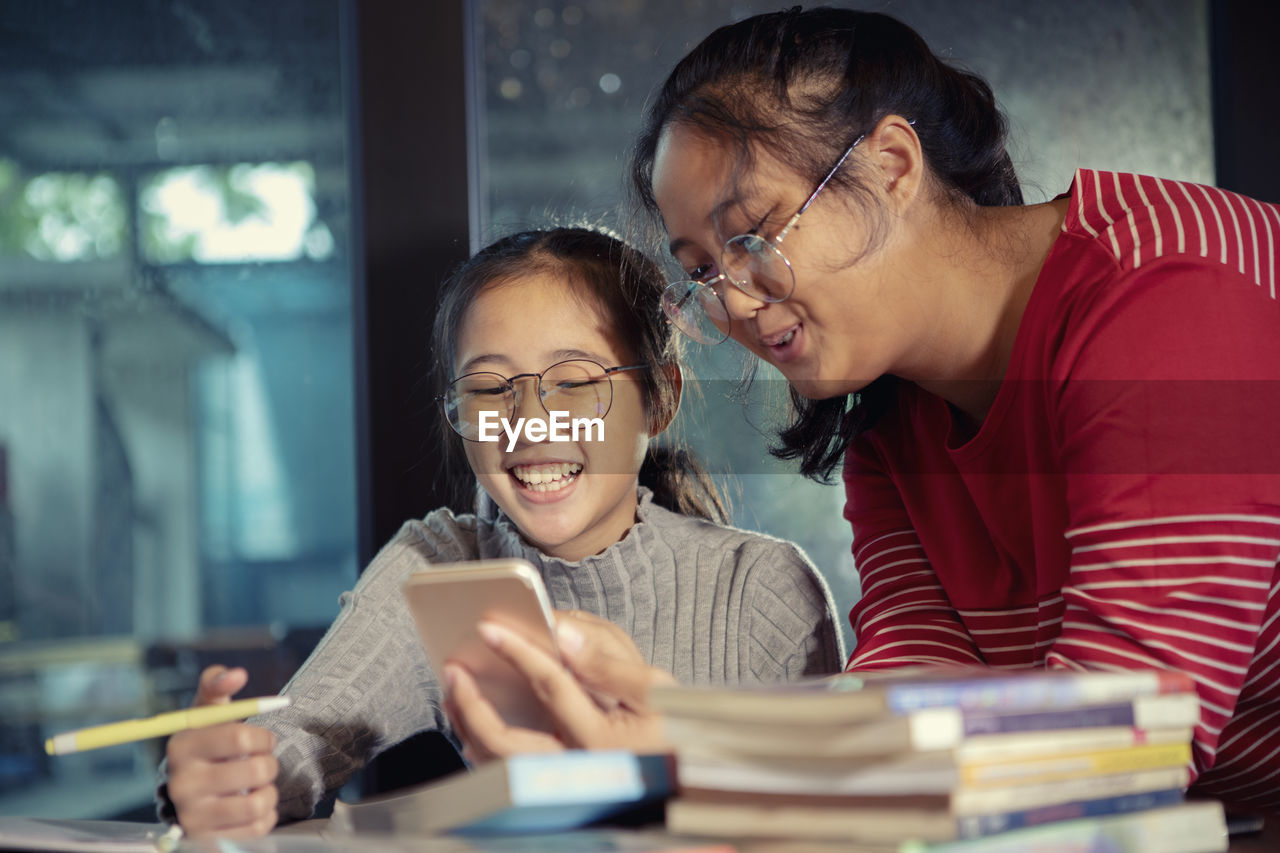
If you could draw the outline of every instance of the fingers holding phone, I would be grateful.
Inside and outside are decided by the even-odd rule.
[[[511,725],[506,721],[484,694],[469,671],[463,666],[453,663],[445,663],[444,673],[447,690],[445,709],[455,732],[464,745],[463,756],[473,764],[520,753],[563,751],[565,744],[553,733]]]
[[[558,742],[567,748],[624,749],[640,752],[661,751],[666,748],[660,716],[649,710],[643,698],[649,684],[672,680],[668,674],[649,666],[635,650],[629,638],[602,620],[576,618],[570,613],[557,624],[562,656],[572,665],[580,659],[595,676],[591,690],[557,659],[524,640],[520,635],[496,623],[481,625],[480,633],[490,647],[528,682],[533,693],[552,719]],[[508,755],[508,748],[520,742],[497,715],[492,715],[468,693],[470,685],[464,679],[466,673],[455,673],[456,690],[451,715],[470,747],[478,754]]]
[[[556,611],[558,647],[563,661],[581,684],[607,709],[622,703],[637,712],[647,712],[647,691],[652,685],[675,683],[675,678],[665,671],[649,665],[628,634],[612,622],[585,611]]]
[[[449,686],[446,710],[471,759],[479,760],[521,752],[571,748],[661,749],[663,745],[660,719],[648,710],[645,698],[649,685],[672,678],[648,665],[627,634],[605,619],[579,611],[561,612],[558,625],[539,575],[527,562],[514,559],[438,566],[412,574],[404,586],[404,593],[432,667]]]

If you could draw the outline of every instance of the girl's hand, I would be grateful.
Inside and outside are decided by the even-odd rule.
[[[275,735],[268,730],[239,722],[230,722],[176,733],[169,739],[166,750],[168,762],[168,792],[185,835],[194,838],[216,835],[226,837],[253,837],[265,835],[276,825],[278,793],[275,784],[279,765],[273,754]],[[204,669],[193,706],[225,703],[248,682],[246,670],[215,665]]]
[[[557,612],[557,642],[564,665],[507,628],[491,623],[481,623],[480,630],[488,645],[527,679],[557,724],[554,735],[507,725],[479,690],[469,671],[456,664],[446,665],[445,679],[451,688],[445,708],[472,762],[524,752],[554,751],[569,748],[619,748],[639,752],[666,750],[659,716],[648,709],[646,698],[650,685],[675,682],[671,675],[648,665],[625,632],[608,621],[580,611]]]

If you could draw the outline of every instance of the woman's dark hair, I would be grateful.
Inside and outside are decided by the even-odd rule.
[[[679,405],[680,387],[676,373],[661,366],[678,363],[678,340],[662,314],[659,303],[664,279],[661,270],[650,258],[612,235],[588,228],[562,227],[521,232],[495,241],[458,267],[444,284],[433,327],[433,361],[437,388],[442,389],[451,381],[459,329],[476,298],[488,290],[541,272],[560,275],[580,288],[584,301],[599,306],[637,362],[653,366],[642,374],[641,385],[646,414],[655,421],[671,419]],[[674,511],[722,523],[727,520],[726,504],[709,476],[692,454],[668,441],[651,444],[639,474],[640,483],[653,491],[655,502]],[[462,441],[440,417],[441,430],[449,435],[445,447]]]
[[[734,175],[749,174],[757,152],[762,149],[816,183],[857,136],[869,132],[887,115],[896,114],[912,121],[934,182],[956,203],[989,206],[1021,204],[1021,190],[1005,144],[1007,125],[988,84],[978,76],[942,62],[913,29],[887,15],[843,9],[795,9],[756,16],[716,30],[679,62],[648,107],[632,156],[631,183],[638,205],[656,221],[659,214],[651,182],[655,156],[664,129],[680,124],[725,144],[735,153]],[[795,416],[770,452],[781,459],[800,459],[802,474],[828,483],[848,444],[890,407],[897,379],[884,375],[856,394],[815,401],[790,390]],[[861,254],[874,249],[886,231],[855,157],[850,158],[832,180],[863,213],[867,236]]]

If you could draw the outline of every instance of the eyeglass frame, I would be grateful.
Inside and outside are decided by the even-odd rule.
[[[512,396],[507,416],[513,416],[522,399],[516,387],[516,380],[536,378],[535,392],[539,404],[547,415],[551,417],[552,413],[546,406],[542,388],[542,378],[548,372],[562,364],[574,362],[584,362],[595,365],[603,372],[603,378],[609,382],[609,404],[605,411],[595,416],[602,419],[611,411],[614,398],[612,380],[613,374],[632,370],[647,369],[652,366],[648,363],[643,363],[606,367],[593,359],[577,357],[558,361],[539,372],[526,372],[507,377],[497,371],[487,370],[472,371],[454,378],[446,386],[445,393],[434,396],[434,400],[441,404],[446,422],[454,433],[465,441],[480,442],[479,438],[472,438],[460,432],[448,413],[449,391],[460,381],[471,376],[486,374],[501,378]]]
[[[664,293],[680,285],[689,284],[698,286],[690,289],[685,296],[686,300],[701,288],[708,288],[725,310],[726,320],[731,321],[724,297],[714,286],[719,280],[727,281],[749,297],[770,303],[784,302],[794,291],[795,284],[794,273],[790,260],[782,251],[780,244],[799,219],[813,203],[819,194],[834,177],[852,152],[866,137],[865,133],[859,135],[850,145],[774,238],[768,239],[749,233],[739,234],[727,239],[721,246],[720,257],[721,272],[708,280],[684,279],[669,283],[665,289]],[[766,293],[757,293],[747,289],[747,280],[737,281],[724,270],[724,260],[725,251],[731,243],[753,237],[768,245],[782,260],[791,274],[791,287],[784,296],[773,298]],[[699,340],[686,332],[665,309],[668,301],[663,299],[663,307],[668,319],[683,334],[693,340]],[[730,337],[726,328],[721,338],[710,345],[717,345]]]

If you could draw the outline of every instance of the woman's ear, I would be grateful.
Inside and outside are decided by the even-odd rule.
[[[679,363],[674,362],[659,365],[658,369],[666,374],[666,380],[671,384],[672,392],[664,405],[655,405],[651,420],[649,433],[651,437],[656,437],[666,430],[674,419],[679,409],[682,397],[683,383],[683,374]]]
[[[885,181],[886,194],[900,206],[908,204],[919,193],[924,177],[924,159],[921,144],[911,121],[895,114],[891,114],[882,118],[868,137],[866,144],[873,164],[880,169]]]

